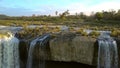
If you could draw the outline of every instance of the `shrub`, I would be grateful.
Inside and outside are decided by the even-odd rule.
[[[111,36],[115,37],[119,37],[120,35],[120,30],[114,30],[112,31],[111,32]]]
[[[56,27],[51,30],[50,31],[54,33],[56,32],[60,32],[61,28],[60,30],[60,27]]]
[[[94,31],[93,31],[88,35],[94,37],[98,37],[100,34],[100,32]]]
[[[98,27],[93,27],[92,30],[98,30]]]
[[[87,32],[83,31],[85,30],[81,28],[82,29],[77,30],[76,33],[82,35],[83,36],[87,36],[88,35]]]
[[[83,36],[87,36],[88,35],[87,32],[82,32],[81,35]]]
[[[71,31],[75,31],[74,27],[70,27],[69,30]]]
[[[85,30],[81,28],[82,29],[77,30],[76,33],[79,34],[80,34]]]

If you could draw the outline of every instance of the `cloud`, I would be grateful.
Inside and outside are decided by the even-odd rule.
[[[111,0],[112,1],[107,1],[96,4],[95,4],[91,6],[87,4],[81,3],[73,3],[69,5],[65,8],[63,9],[69,9],[71,14],[75,14],[77,12],[78,13],[83,12],[88,15],[90,15],[90,14],[93,10],[95,12],[104,10],[108,11],[112,9],[115,10],[116,10],[120,9],[120,2],[113,1]]]
[[[120,3],[118,2],[103,2],[105,3],[101,3],[96,5],[89,8],[89,11],[92,10],[96,11],[107,10],[113,9],[116,10],[120,9]]]
[[[64,8],[69,10],[71,14],[73,14],[77,12],[79,13],[80,12],[84,12],[85,11],[87,6],[81,3],[75,3],[71,4]]]
[[[70,14],[75,14],[76,12],[78,13],[83,12],[89,15],[92,11],[97,12],[97,11],[108,10],[112,9],[116,10],[120,9],[119,5],[120,6],[119,2],[120,4],[120,1],[116,0],[102,1],[99,3],[100,2],[96,2],[92,3],[94,2],[90,0],[91,1],[86,0],[83,2],[78,1],[80,2],[74,2],[64,5],[60,4],[62,5],[60,6],[56,4],[52,4],[46,5],[47,4],[43,5],[45,4],[41,5],[37,5],[36,7],[32,8],[31,6],[28,10],[27,6],[26,8],[24,7],[8,7],[10,6],[6,7],[0,6],[0,13],[6,14],[8,15],[15,16],[30,15],[34,14],[39,15],[47,15],[52,14],[50,15],[55,15],[55,11],[59,11],[57,12],[61,13],[67,10],[71,11],[70,12]],[[1,1],[3,0],[0,0]]]

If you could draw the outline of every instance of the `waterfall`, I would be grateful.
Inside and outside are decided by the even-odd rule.
[[[39,68],[45,68],[45,54],[44,56],[45,52],[44,54],[45,48],[44,47],[48,41],[50,36],[49,34],[46,34],[33,40],[30,44],[30,46],[28,54],[27,64],[26,68],[34,68],[32,65],[33,61],[32,63],[33,58],[33,54],[35,46],[38,44],[39,46],[39,51],[38,56],[40,57],[39,62]],[[39,55],[40,54],[42,55]]]
[[[12,35],[12,33],[7,32],[3,33],[5,32],[1,33],[0,34],[0,68],[20,68],[19,61],[19,51],[18,49],[19,45],[18,47],[19,43],[19,40]]]
[[[104,34],[102,35],[98,38],[99,49],[98,52],[98,64],[97,68],[118,68],[118,53],[116,41],[111,38],[110,36],[105,34],[104,36]]]

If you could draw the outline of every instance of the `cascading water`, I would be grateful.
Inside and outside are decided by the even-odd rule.
[[[39,66],[36,68],[40,67],[38,68],[45,68],[45,55],[44,50],[45,52],[44,47],[46,44],[50,36],[51,35],[47,34],[42,36],[38,38],[37,38],[30,43],[30,49],[29,47],[28,57],[27,64],[26,68],[33,68],[32,64],[33,62],[32,63],[33,56],[33,52],[36,45],[38,42],[39,48],[39,52],[41,52],[37,55],[42,54],[38,57],[40,57],[39,62]]]
[[[112,39],[109,35],[104,34],[102,35],[98,38],[99,49],[98,54],[98,64],[97,68],[118,68],[118,53],[116,41]]]
[[[3,33],[5,32],[1,33],[0,34],[0,68],[20,68],[19,61],[19,51],[18,49],[19,45],[18,47],[19,43],[19,40],[12,35],[11,33],[7,32]]]

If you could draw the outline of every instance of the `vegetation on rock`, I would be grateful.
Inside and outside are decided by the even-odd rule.
[[[97,37],[101,34],[99,33],[101,32],[94,31],[90,32],[89,36],[96,37]]]

